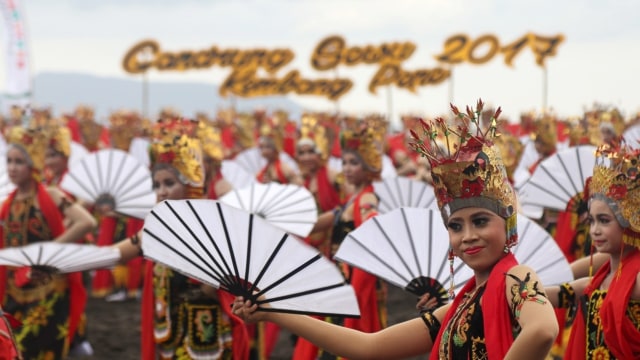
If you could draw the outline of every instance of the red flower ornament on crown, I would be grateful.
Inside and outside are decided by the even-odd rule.
[[[445,224],[451,214],[460,209],[468,207],[480,207],[485,208],[504,218],[507,223],[507,246],[513,246],[517,241],[517,218],[515,193],[508,179],[505,167],[501,157],[499,147],[494,145],[493,140],[499,136],[496,131],[498,118],[501,112],[499,107],[493,115],[488,128],[483,133],[480,120],[484,104],[479,100],[475,109],[467,107],[466,113],[460,112],[457,107],[451,105],[456,125],[449,125],[442,117],[431,121],[421,120],[421,130],[410,130],[414,141],[411,145],[418,153],[427,158],[432,168],[433,185],[439,208]]]
[[[596,150],[596,161],[593,174],[588,183],[590,198],[604,201],[610,207],[623,229],[623,242],[640,248],[640,149],[634,149],[626,144],[613,146],[603,145]]]

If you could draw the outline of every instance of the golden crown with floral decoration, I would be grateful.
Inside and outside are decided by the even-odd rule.
[[[514,245],[517,239],[516,196],[508,178],[499,148],[494,145],[494,138],[500,135],[496,133],[497,119],[502,111],[499,107],[492,116],[489,127],[483,132],[479,123],[484,104],[479,100],[475,110],[467,106],[466,113],[462,113],[452,103],[451,108],[457,119],[457,125],[449,126],[442,117],[431,121],[421,121],[421,133],[411,130],[414,139],[413,148],[428,160],[432,168],[432,173],[434,190],[443,219],[446,223],[450,215],[460,209],[468,207],[480,207],[490,210],[507,220],[507,245]],[[441,147],[436,142],[439,136],[443,136],[447,146]]]
[[[536,116],[533,121],[533,130],[531,136],[533,140],[539,143],[542,148],[542,151],[546,154],[552,154],[556,149],[557,141],[558,137],[557,132],[557,121],[555,116],[549,113],[541,113]]]
[[[276,112],[273,116],[262,123],[259,133],[261,138],[266,138],[273,142],[273,144],[278,152],[283,151],[284,139],[284,127],[288,119],[288,115],[283,112]]]
[[[209,157],[217,161],[222,161],[224,157],[221,135],[219,129],[215,128],[210,124],[200,120],[198,123],[196,131],[196,136],[199,140],[202,146],[203,152]]]
[[[361,120],[351,117],[345,118],[343,122],[344,127],[340,135],[341,145],[342,151],[354,151],[361,157],[367,169],[378,174],[382,171],[382,157],[384,149],[384,139],[386,132],[386,125],[380,117],[374,116],[370,116]]]
[[[49,138],[48,133],[43,127],[27,127],[15,126],[10,128],[6,138],[7,143],[10,145],[16,145],[25,151],[29,158],[30,164],[34,171],[34,175],[40,180],[41,173],[44,167],[45,152],[49,145]]]
[[[109,132],[113,146],[113,147],[121,150],[128,151],[133,138],[142,132],[142,119],[137,113],[128,111],[117,111],[109,116],[110,123]]]
[[[591,143],[597,146],[603,145],[602,133],[602,129],[605,129],[611,132],[615,138],[621,137],[625,129],[625,121],[619,110],[614,107],[609,107],[602,105],[596,104],[594,108],[584,114],[587,119],[588,132],[590,137]]]
[[[506,133],[502,133],[494,138],[494,142],[500,151],[503,163],[509,179],[513,179],[514,172],[519,164],[522,155],[524,151],[524,146],[517,136]]]
[[[329,139],[326,132],[326,128],[315,115],[306,114],[301,117],[300,136],[298,140],[298,146],[307,143],[313,146],[315,150],[320,156],[322,161],[325,162],[329,159]]]
[[[94,109],[91,107],[87,105],[80,105],[76,108],[75,113],[75,115],[77,119],[81,122],[89,120],[92,121],[94,118]]]
[[[65,126],[62,121],[53,120],[48,126],[46,131],[49,133],[49,147],[68,158],[70,157],[71,151],[71,133],[68,127]]]
[[[596,162],[592,176],[589,182],[589,197],[606,201],[618,220],[625,230],[623,236],[624,242],[640,248],[640,149],[635,149],[625,144],[614,147],[603,145],[596,150]]]
[[[189,120],[173,118],[175,119],[162,119],[157,122],[154,131],[154,140],[150,147],[151,160],[153,164],[165,163],[174,167],[185,179],[190,186],[201,188],[204,184],[204,173],[202,151],[202,147],[200,141],[192,136],[198,123]]]
[[[255,135],[254,130],[256,121],[252,114],[248,113],[240,113],[234,123],[234,125],[236,140],[244,150],[255,146]]]

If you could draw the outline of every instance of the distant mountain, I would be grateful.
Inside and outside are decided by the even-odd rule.
[[[55,113],[71,111],[80,104],[86,104],[94,107],[98,120],[105,121],[110,111],[123,108],[136,109],[142,112],[143,103],[142,98],[143,86],[141,80],[132,80],[116,78],[100,77],[92,75],[75,73],[40,73],[34,79],[34,101],[36,106],[51,106]],[[212,115],[219,108],[231,106],[231,100],[219,97],[217,85],[200,83],[184,83],[149,81],[148,86],[148,116],[156,116],[160,109],[168,106],[179,110],[186,116],[192,116],[199,111],[204,111]],[[233,98],[234,106],[240,111],[247,111],[260,107],[264,107],[268,109],[284,109],[293,114],[299,114],[302,110],[300,105],[285,97],[261,97],[248,99],[240,98]]]

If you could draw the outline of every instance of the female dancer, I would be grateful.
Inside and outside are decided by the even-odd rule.
[[[609,260],[600,267],[593,278],[587,277],[576,280],[569,284],[547,289],[549,296],[554,305],[570,309],[576,306],[580,307],[576,315],[565,357],[569,359],[602,358],[634,359],[640,357],[640,248],[640,150],[634,150],[625,146],[615,148],[605,145],[598,149],[596,163],[593,176],[588,182],[590,235],[594,246],[599,253],[609,254]],[[586,299],[586,302],[577,300]]]
[[[246,329],[243,323],[230,312],[232,299],[230,295],[182,275],[156,263],[147,271],[144,282],[142,306],[142,360],[169,359],[247,359],[249,350]],[[202,149],[199,141],[186,135],[191,124],[187,123],[183,126],[179,120],[161,123],[162,136],[152,144],[153,184],[159,202],[166,200],[189,199],[204,199],[204,175],[202,161]],[[141,254],[140,238],[138,234],[115,245],[122,252],[121,262],[125,262]]]
[[[355,331],[303,316],[271,312],[255,312],[257,306],[239,297],[234,302],[234,312],[247,321],[271,320],[335,354],[354,359],[384,359],[408,357],[431,352],[431,359],[543,359],[547,354],[558,331],[552,307],[546,298],[537,276],[531,268],[518,264],[509,249],[517,240],[515,198],[498,152],[492,147],[491,132],[472,136],[467,127],[447,128],[443,119],[424,124],[425,138],[417,138],[416,149],[428,157],[432,165],[435,191],[444,221],[448,229],[452,256],[458,256],[474,270],[474,277],[468,281],[453,302],[421,317],[398,324],[372,334]],[[442,129],[449,135],[448,139],[457,138],[459,142],[456,153],[439,152],[435,144],[428,145]],[[477,111],[468,110],[465,116],[452,106],[455,116],[477,123],[483,104],[479,101]]]
[[[42,241],[73,242],[81,238],[96,225],[95,221],[81,205],[74,203],[60,190],[56,186],[47,188],[41,184],[45,152],[49,142],[48,137],[42,129],[13,127],[8,136],[7,169],[10,180],[16,185],[16,189],[4,202],[0,211],[2,247],[14,247]],[[51,281],[42,282],[36,281],[36,271],[26,268],[2,269],[0,276],[0,299],[4,299],[3,308],[22,322],[22,326],[14,333],[20,350],[25,359],[45,358],[50,359],[61,359],[66,357],[70,341],[75,333],[86,302],[86,293],[82,284],[81,273],[75,273],[67,275],[52,275]]]

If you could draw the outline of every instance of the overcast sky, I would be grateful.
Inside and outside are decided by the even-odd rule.
[[[441,66],[433,56],[442,52],[445,40],[454,34],[463,33],[474,39],[487,34],[495,35],[503,46],[530,32],[541,35],[564,34],[565,40],[558,48],[557,55],[547,59],[548,103],[561,115],[578,115],[595,101],[618,106],[628,115],[640,111],[640,20],[640,2],[635,0],[600,1],[576,0],[501,1],[497,0],[298,0],[282,1],[228,0],[213,1],[123,0],[27,0],[24,7],[33,72],[76,72],[123,78],[140,78],[123,72],[121,62],[126,51],[142,39],[154,39],[166,51],[199,50],[214,46],[221,48],[291,48],[295,53],[295,59],[276,74],[281,76],[292,70],[298,70],[306,78],[333,77],[336,71],[315,71],[310,65],[311,54],[318,42],[330,35],[341,35],[349,46],[379,45],[386,42],[414,42],[417,50],[401,65],[406,70],[428,69]],[[436,114],[447,111],[449,99],[462,106],[474,103],[480,96],[485,102],[502,106],[506,115],[515,119],[521,111],[538,110],[544,105],[544,72],[535,62],[531,50],[524,50],[514,60],[511,68],[505,64],[501,54],[482,65],[462,64],[454,67],[452,78],[440,85],[419,87],[415,94],[400,88],[380,89],[375,96],[368,91],[368,84],[379,65],[340,66],[336,73],[353,81],[355,87],[336,104],[319,97],[304,96],[292,97],[310,109],[329,110],[338,107],[345,111],[386,113],[390,106],[394,112],[416,112]],[[230,72],[230,68],[211,68],[205,70],[178,72],[150,71],[150,81],[178,81],[222,83]],[[0,85],[4,82],[4,74],[0,73]]]

